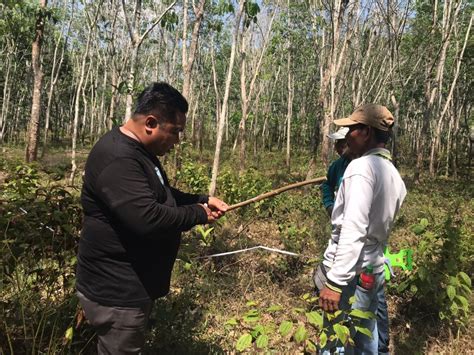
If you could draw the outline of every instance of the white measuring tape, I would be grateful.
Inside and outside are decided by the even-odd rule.
[[[287,255],[294,256],[299,256],[299,254],[283,250],[268,247],[260,245],[258,246],[251,247],[249,248],[241,249],[233,251],[221,253],[213,254],[205,256],[196,257],[196,259],[210,258],[217,257],[225,256],[235,254],[241,253],[253,250],[259,249],[263,249],[269,251]]]
[[[46,225],[41,222],[40,221],[40,225],[43,227],[47,228],[49,230],[54,233],[55,231],[51,227]],[[28,211],[27,211],[21,207],[19,207],[19,209],[24,215],[28,214]]]

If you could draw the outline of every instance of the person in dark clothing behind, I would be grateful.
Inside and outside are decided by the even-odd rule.
[[[329,138],[335,141],[334,148],[340,157],[329,166],[326,181],[321,184],[321,188],[323,201],[323,205],[330,218],[331,216],[335,199],[335,195],[340,184],[345,170],[349,164],[352,158],[348,152],[347,145],[345,137],[348,131],[348,127],[341,127],[338,131],[328,135]]]
[[[144,344],[144,333],[153,302],[156,298],[165,296],[169,291],[171,274],[180,243],[181,233],[198,224],[212,223],[224,214],[228,206],[218,198],[184,193],[170,186],[168,179],[157,157],[168,153],[179,140],[179,136],[185,127],[188,104],[182,94],[166,83],[153,83],[139,95],[134,115],[123,126],[114,128],[100,139],[92,149],[86,163],[81,199],[84,213],[83,226],[79,243],[76,283],[77,293],[86,317],[98,333],[98,353],[126,354],[139,353]]]

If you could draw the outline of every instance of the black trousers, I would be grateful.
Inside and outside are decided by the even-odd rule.
[[[104,306],[89,299],[77,290],[77,294],[80,303],[84,311],[86,318],[94,328],[98,336],[98,354],[124,354],[139,354],[144,345],[146,328],[152,308],[152,302],[145,303],[139,307],[114,307]]]

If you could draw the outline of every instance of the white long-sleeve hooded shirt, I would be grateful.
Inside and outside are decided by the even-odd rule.
[[[331,219],[332,227],[332,232],[329,244],[324,254],[324,264],[330,269],[327,274],[329,282],[341,286],[345,286],[369,264],[373,266],[374,273],[383,272],[384,260],[383,252],[396,216],[406,195],[405,185],[399,173],[390,160],[390,153],[387,149],[377,148],[369,151],[361,157],[352,161],[347,168],[337,194]]]

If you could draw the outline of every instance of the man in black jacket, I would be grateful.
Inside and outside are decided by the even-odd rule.
[[[184,193],[170,186],[166,175],[157,157],[168,153],[179,140],[180,133],[184,130],[188,105],[182,94],[166,83],[153,83],[140,94],[133,117],[119,128],[114,128],[100,139],[92,149],[86,162],[81,200],[84,212],[83,227],[79,244],[76,287],[78,296],[87,318],[98,332],[98,353],[125,354],[138,353],[144,345],[144,333],[153,302],[156,298],[164,296],[169,292],[171,273],[180,243],[181,233],[198,224],[212,223],[224,214],[228,206],[218,198]]]

